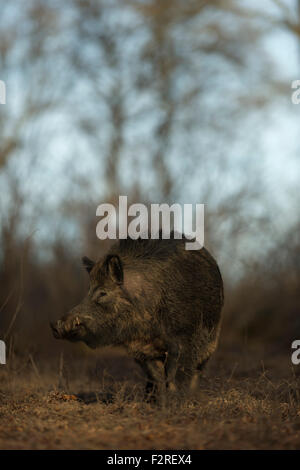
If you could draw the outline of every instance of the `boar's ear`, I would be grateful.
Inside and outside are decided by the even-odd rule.
[[[123,282],[123,266],[121,261],[118,255],[108,255],[104,263],[106,274],[111,277],[112,280],[118,284],[122,284]]]
[[[95,264],[92,260],[85,256],[82,259],[83,266],[84,266],[88,273],[90,273],[90,272],[94,266]]]

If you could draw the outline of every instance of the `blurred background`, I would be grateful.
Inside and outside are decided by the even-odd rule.
[[[16,0],[1,5],[0,48],[0,79],[6,83],[6,105],[0,105],[0,241],[0,336],[16,354],[54,354],[58,345],[51,336],[48,320],[60,317],[83,297],[89,282],[80,261],[82,255],[98,259],[108,246],[96,238],[96,207],[103,202],[117,203],[119,195],[127,195],[130,203],[205,203],[205,243],[219,262],[224,279],[226,299],[222,343],[238,350],[242,345],[252,344],[289,354],[291,341],[300,336],[300,194],[300,144],[299,140],[300,108],[291,101],[291,82],[300,78],[300,15],[297,0],[242,1],[234,0],[64,0]]]

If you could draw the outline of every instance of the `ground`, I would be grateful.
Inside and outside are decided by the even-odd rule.
[[[105,354],[98,357],[86,355],[83,362],[78,359],[58,358],[57,372],[48,361],[29,354],[27,358],[16,358],[8,364],[0,367],[0,449],[295,449],[300,448],[300,380],[297,368],[292,369],[289,356],[269,355],[262,360],[263,355],[254,351],[237,351],[225,352],[220,350],[207,368],[197,388],[187,400],[169,404],[163,409],[142,401],[143,378],[130,360],[118,352]]]

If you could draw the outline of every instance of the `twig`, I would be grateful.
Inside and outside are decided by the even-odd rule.
[[[29,358],[31,362],[33,369],[36,375],[39,379],[41,378],[37,367],[31,354],[29,354]]]
[[[21,309],[23,305],[22,301],[21,301],[23,293],[23,257],[21,258],[20,269],[20,289],[18,303],[15,312],[13,316],[6,332],[4,336],[4,340],[6,340],[10,332]]]

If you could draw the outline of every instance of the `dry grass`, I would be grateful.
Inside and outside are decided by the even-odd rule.
[[[186,402],[169,404],[165,410],[142,401],[142,380],[130,360],[116,354],[98,359],[88,357],[85,364],[67,359],[63,366],[57,361],[57,371],[50,367],[49,361],[35,360],[31,357],[26,360],[15,359],[13,365],[0,367],[0,449],[295,449],[300,447],[300,380],[290,366],[289,358],[277,357],[263,363],[259,354],[239,353],[219,351],[202,379],[196,392]],[[106,367],[114,377],[104,372]]]

